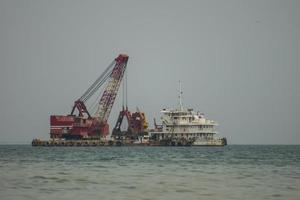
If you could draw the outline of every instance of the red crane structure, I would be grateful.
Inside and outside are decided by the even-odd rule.
[[[127,107],[125,109],[124,106],[122,111],[120,111],[118,119],[114,128],[112,132],[112,137],[116,139],[127,138],[132,139],[136,139],[137,136],[143,135],[147,132],[148,124],[144,113],[142,112],[137,108],[137,111],[133,113],[130,112]],[[127,130],[123,131],[121,130],[121,126],[124,119],[124,118],[127,120],[128,126]]]
[[[50,115],[50,137],[53,139],[57,138],[72,139],[84,139],[86,138],[93,139],[106,137],[109,133],[109,129],[108,120],[109,116],[120,86],[124,73],[126,69],[128,60],[128,56],[124,54],[120,54],[105,70],[96,80],[85,92],[79,99],[74,102],[74,105],[69,115]],[[89,98],[95,94],[95,92],[105,83],[107,83],[104,91],[98,104],[97,112],[92,116],[87,109],[85,103]]]

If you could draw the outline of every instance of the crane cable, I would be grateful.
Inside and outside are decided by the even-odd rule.
[[[79,100],[84,102],[93,95],[95,91],[102,85],[104,81],[103,80],[103,76],[106,81],[107,77],[107,73],[109,76],[112,70],[110,69],[114,66],[115,62],[115,59],[96,80],[84,93],[79,99]],[[96,87],[97,89],[95,89]]]
[[[101,81],[101,83],[100,81],[96,87],[95,85],[95,87],[84,100],[84,101],[86,100],[96,92],[103,84],[110,76],[113,70],[112,68]],[[89,105],[89,110],[93,111],[91,112],[95,114],[96,114],[96,111],[97,107],[95,106],[98,106],[97,102],[99,102],[101,97],[101,92],[96,99],[95,97],[95,99],[91,105],[90,107]],[[124,104],[124,92],[123,94],[123,106]],[[123,81],[123,88],[125,87]],[[127,88],[126,91],[127,93]],[[127,95],[126,96],[127,98]]]
[[[123,78],[122,85],[122,90],[123,88],[122,97],[122,106],[123,108],[127,108],[128,107],[127,103],[128,105],[127,90],[127,71],[125,68],[123,74],[125,73],[124,80]]]
[[[126,88],[125,87],[126,91],[125,93],[126,97],[126,110],[128,107],[128,82],[127,75],[127,71],[125,68],[125,74]]]
[[[89,94],[82,99],[84,102],[86,101],[98,90],[109,77],[111,73],[112,70],[111,69],[110,73],[109,73],[95,86]]]
[[[89,105],[89,110],[94,110],[96,106],[99,101],[102,94],[100,92],[97,98],[95,98],[95,99],[91,105],[90,107]],[[109,78],[110,74],[110,72],[107,76],[106,74],[106,78],[105,76],[102,82],[104,82]],[[100,87],[101,87],[102,84],[100,84],[96,87],[98,87],[95,91]],[[94,95],[94,92],[93,93]],[[92,96],[92,93],[91,94]],[[93,109],[90,109],[91,108]]]
[[[88,110],[90,110],[92,114],[93,113],[95,116],[97,108],[99,100],[100,99],[102,94],[100,92],[97,97],[89,107]]]

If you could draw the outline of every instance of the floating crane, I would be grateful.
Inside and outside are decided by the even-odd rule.
[[[84,93],[79,99],[75,101],[70,114],[68,115],[50,115],[50,137],[53,139],[57,138],[62,139],[96,139],[105,138],[109,134],[109,130],[108,119],[123,77],[125,72],[128,60],[128,56],[124,54],[120,54],[105,70],[96,80]],[[92,97],[99,88],[106,83],[105,89],[98,104],[97,112],[92,116],[86,107],[85,102]]]

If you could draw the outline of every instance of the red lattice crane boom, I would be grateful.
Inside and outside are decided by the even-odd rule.
[[[125,72],[128,60],[128,56],[124,54],[120,54],[106,69],[97,79],[85,92],[79,99],[75,101],[70,115],[62,116],[64,115],[54,115],[50,116],[50,132],[51,138],[79,139],[86,138],[98,138],[109,135],[109,126],[107,122],[108,119],[123,77]],[[99,102],[97,112],[92,116],[86,108],[85,103],[104,83],[107,83],[103,93]],[[75,115],[77,110],[78,115]]]
[[[107,122],[109,116],[116,97],[117,95],[118,90],[126,69],[128,59],[128,55],[118,55],[120,56],[115,59],[116,64],[110,75],[110,80],[100,100],[98,110],[96,116],[98,116],[100,121],[103,122]]]

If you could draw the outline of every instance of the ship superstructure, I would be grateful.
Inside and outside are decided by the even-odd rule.
[[[218,124],[214,121],[205,118],[203,113],[193,111],[193,109],[185,108],[182,104],[182,97],[181,84],[180,83],[179,100],[179,106],[174,109],[164,109],[161,111],[162,115],[161,119],[162,125],[156,127],[155,131],[151,132],[152,138],[157,141],[166,145],[193,145],[222,146],[227,144],[226,138],[217,137],[217,132],[215,129]]]

